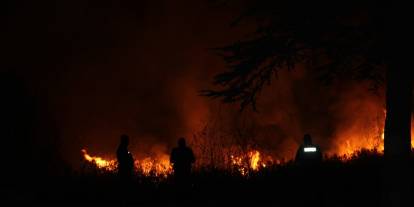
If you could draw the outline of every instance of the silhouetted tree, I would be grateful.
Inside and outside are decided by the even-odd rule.
[[[220,98],[225,102],[240,102],[242,109],[249,105],[256,109],[256,101],[261,90],[282,69],[292,69],[299,64],[303,64],[314,72],[323,82],[328,83],[339,78],[349,78],[363,80],[371,80],[374,89],[386,82],[386,104],[385,139],[386,177],[388,192],[385,196],[392,206],[409,202],[409,194],[411,185],[410,176],[410,168],[408,163],[411,146],[410,142],[412,87],[412,77],[408,54],[405,49],[410,39],[408,34],[409,16],[408,5],[387,2],[363,1],[352,2],[346,1],[284,1],[265,0],[261,1],[248,1],[246,10],[232,23],[237,26],[242,22],[254,21],[258,28],[252,36],[216,50],[224,59],[230,70],[215,76],[214,82],[223,87],[218,90],[204,90],[201,94],[212,97]]]

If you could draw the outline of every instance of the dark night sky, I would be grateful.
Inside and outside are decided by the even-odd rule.
[[[60,132],[64,153],[77,156],[81,146],[86,146],[96,151],[112,152],[121,133],[127,133],[135,140],[170,142],[181,135],[189,135],[196,124],[198,117],[205,115],[207,111],[204,98],[197,96],[197,91],[208,86],[210,76],[224,67],[219,58],[206,50],[229,42],[229,37],[240,36],[239,31],[230,28],[229,24],[234,16],[226,7],[217,8],[209,1],[83,1],[75,1],[9,2],[6,39],[6,67],[1,67],[16,71],[25,81],[31,93],[43,104],[47,104],[47,110],[56,122]]]
[[[67,160],[76,161],[80,148],[84,146],[92,151],[106,155],[114,151],[120,134],[125,133],[131,135],[134,152],[160,145],[167,149],[173,145],[178,136],[189,136],[201,128],[202,124],[215,110],[217,103],[196,95],[198,90],[210,87],[213,75],[225,69],[224,62],[207,49],[224,45],[245,36],[249,30],[249,25],[231,29],[230,23],[241,9],[236,7],[215,7],[212,1],[183,0],[179,1],[125,0],[121,1],[99,0],[71,0],[67,1],[9,1],[5,35],[2,39],[4,62],[1,70],[10,70],[23,80],[30,94],[39,101],[59,132],[61,150]],[[292,73],[283,72],[275,83],[262,93],[261,109],[259,114],[249,113],[264,129],[269,129],[274,139],[287,140],[287,146],[296,146],[303,133],[308,131],[320,136],[336,137],[339,123],[345,123],[350,126],[360,121],[350,118],[350,112],[359,113],[361,108],[373,108],[363,113],[373,114],[381,110],[383,98],[368,94],[353,84],[338,85],[328,89],[318,85],[301,68]],[[233,111],[237,111],[237,106],[225,106]],[[329,140],[323,145],[327,148],[332,145]]]

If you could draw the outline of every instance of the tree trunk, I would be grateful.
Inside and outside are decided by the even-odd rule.
[[[391,61],[386,72],[387,83],[386,100],[386,107],[387,111],[385,123],[384,156],[385,156],[384,175],[384,197],[386,206],[412,206],[412,170],[410,165],[411,143],[411,112],[412,90],[411,72],[403,62],[397,61]],[[391,60],[399,59],[397,58]]]

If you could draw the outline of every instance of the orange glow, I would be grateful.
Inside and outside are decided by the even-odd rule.
[[[248,175],[249,172],[257,171],[268,166],[268,163],[273,164],[273,159],[269,156],[266,157],[266,160],[261,157],[261,153],[257,150],[252,150],[247,153],[236,156],[234,155],[230,155],[230,157],[232,168],[237,170],[240,174],[244,176]]]
[[[169,156],[165,154],[161,154],[156,158],[147,157],[143,159],[135,161],[135,165],[139,172],[140,171],[143,175],[147,176],[151,176],[151,175],[159,177],[166,177],[170,174],[172,173],[172,167],[169,161]]]
[[[372,150],[376,150],[382,154],[384,150],[384,126],[386,114],[386,110],[384,110],[379,119],[375,125],[369,128],[362,128],[362,130],[351,129],[341,134],[341,136],[335,139],[339,146],[336,151],[328,153],[328,155],[334,154],[341,155],[346,159],[353,155],[357,151],[363,149]],[[411,133],[411,137],[414,137],[414,128],[412,125]],[[414,139],[411,139],[411,147],[414,148]],[[414,124],[414,122],[411,123]]]
[[[252,169],[257,171],[259,167],[260,157],[260,152],[256,150],[254,151],[249,152],[250,162],[250,166]]]
[[[86,149],[82,149],[81,151],[83,154],[84,159],[90,162],[95,164],[98,168],[103,169],[109,170],[111,171],[115,170],[116,166],[116,164],[115,160],[106,160],[100,157],[94,156],[92,156],[88,154]]]
[[[350,124],[345,124],[340,128],[340,132],[333,137],[334,143],[333,147],[327,152],[328,155],[332,155],[334,154],[342,156],[346,159],[352,156],[356,152],[362,149],[372,150],[376,150],[383,153],[384,147],[384,126],[386,113],[385,109],[376,116],[370,118],[368,117],[361,117],[360,119],[356,119],[354,123]],[[373,110],[368,108],[367,110]]]
[[[135,169],[139,172],[143,174],[141,175],[148,176],[166,177],[172,173],[172,167],[169,161],[169,156],[165,154],[160,154],[155,158],[147,157],[140,160],[138,159],[134,161]],[[97,168],[112,171],[116,171],[117,168],[116,163],[117,163],[115,159],[109,159],[107,160],[96,156],[92,156],[88,154],[86,149],[82,149],[81,151],[85,160],[89,162],[94,164]]]
[[[346,125],[337,132],[341,132],[332,137],[333,142],[323,153],[328,156],[339,155],[344,161],[350,158],[357,152],[363,149],[370,150],[375,150],[383,154],[384,146],[384,126],[386,113],[384,112],[374,119],[369,119],[361,118],[362,121]],[[223,157],[222,162],[215,164],[223,169],[228,170],[230,169],[244,176],[248,176],[250,174],[273,165],[280,165],[281,161],[259,149],[251,149],[244,151],[241,150],[223,150]],[[158,152],[153,155],[137,159],[134,162],[136,172],[146,176],[166,177],[173,172],[172,166],[169,160],[169,154]],[[82,149],[81,151],[85,160],[96,165],[97,168],[112,171],[116,171],[117,167],[116,163],[116,159],[106,159],[88,154],[86,149]],[[198,161],[195,166],[198,167],[205,167],[203,161]],[[412,127],[411,136],[414,137],[414,127]],[[414,139],[412,139],[411,144],[414,148]],[[231,146],[237,149],[239,146]]]

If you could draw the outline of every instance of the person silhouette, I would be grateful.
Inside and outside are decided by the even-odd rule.
[[[121,135],[120,142],[119,146],[117,150],[118,171],[119,176],[123,181],[127,181],[131,179],[133,171],[134,161],[132,154],[128,151],[129,139],[130,138],[126,135]]]
[[[184,185],[188,184],[191,175],[191,171],[192,165],[195,161],[195,158],[192,149],[186,146],[186,143],[185,138],[180,138],[178,141],[178,147],[176,147],[172,150],[170,158],[170,162],[173,166],[174,174],[175,179],[178,184]]]
[[[305,134],[303,140],[303,142],[298,149],[296,154],[295,161],[297,163],[301,165],[310,165],[314,164],[319,163],[322,161],[322,154],[319,146],[312,143],[312,139],[310,135],[309,134]]]

